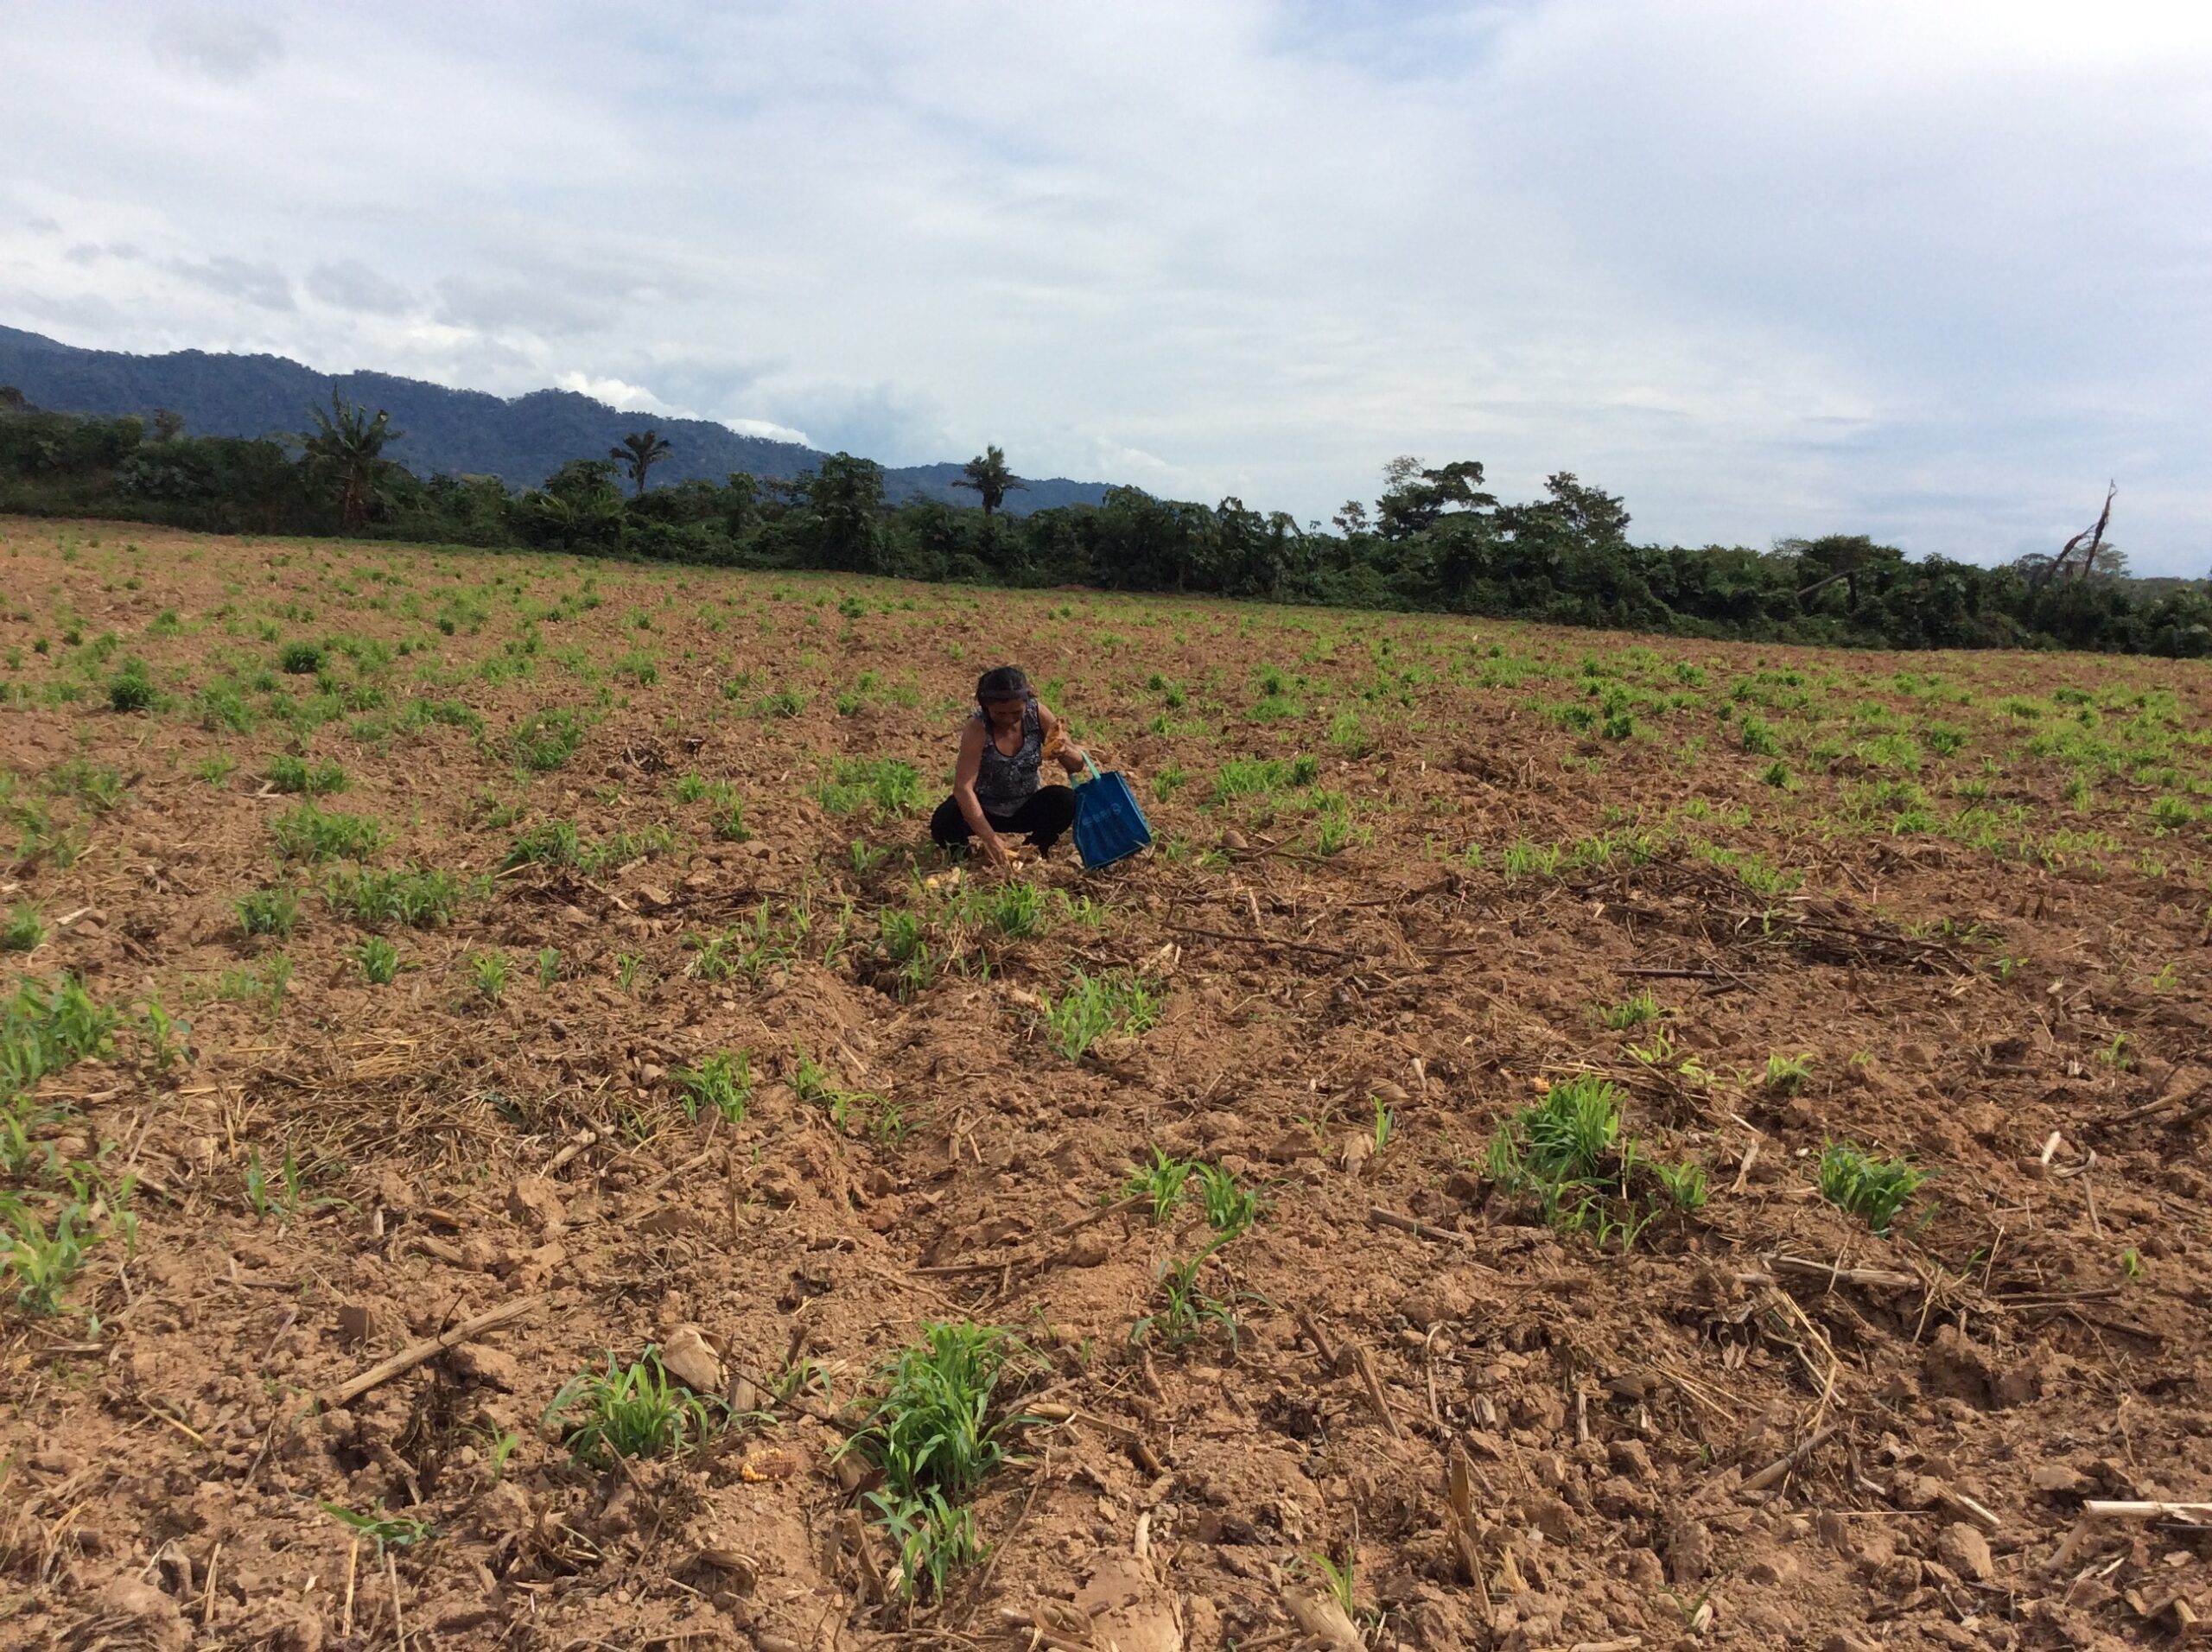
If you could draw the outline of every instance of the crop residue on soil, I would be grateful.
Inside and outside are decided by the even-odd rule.
[[[2204,1391],[2212,681],[2202,664],[2070,656],[1848,654],[1325,612],[7,521],[0,740],[8,1022],[0,1642],[52,1647],[1024,1647],[2081,1646],[2185,1641],[2212,1605],[2212,1395]],[[1017,660],[1103,761],[1132,777],[1160,844],[1097,875],[1060,854],[1001,877],[948,867],[925,834],[977,672]],[[932,1586],[880,1514],[903,1473],[868,1411],[932,1322],[1003,1328],[974,1473],[948,1500],[975,1553]],[[658,1346],[680,1450],[639,1451],[581,1384],[626,1372]],[[2112,1518],[2096,1503],[2200,1504]]]

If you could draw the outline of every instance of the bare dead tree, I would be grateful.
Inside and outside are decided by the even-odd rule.
[[[2072,575],[2076,580],[2086,577],[2093,568],[2108,523],[2113,498],[2116,494],[2116,483],[2108,483],[2108,492],[2099,517],[2092,528],[2076,534],[2068,540],[2059,554],[2041,573],[2035,582],[2039,586],[2049,582],[2068,568],[2073,553],[2086,539],[2088,543],[2079,563],[2074,566]]]

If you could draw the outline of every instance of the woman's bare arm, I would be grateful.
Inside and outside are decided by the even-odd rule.
[[[995,864],[1004,861],[1008,852],[984,812],[974,790],[980,773],[983,740],[990,737],[983,722],[971,719],[963,729],[957,759],[954,783],[954,797],[967,823],[986,855]]]

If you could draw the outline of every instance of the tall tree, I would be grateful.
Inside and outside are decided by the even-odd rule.
[[[1497,499],[1481,490],[1484,467],[1477,461],[1453,461],[1440,468],[1424,468],[1418,459],[1403,455],[1385,466],[1385,490],[1376,504],[1376,526],[1384,537],[1395,541],[1409,538],[1434,524],[1447,511],[1476,511],[1497,505]]]
[[[371,418],[363,404],[346,403],[333,384],[331,412],[312,410],[319,429],[303,437],[305,467],[314,474],[335,487],[339,499],[341,530],[357,531],[365,522],[381,481],[392,467],[392,462],[381,457],[385,445],[405,434],[391,427],[389,414],[381,409]]]
[[[760,488],[756,476],[746,472],[728,473],[723,492],[726,531],[734,537],[742,535],[760,517]]]
[[[972,459],[963,467],[963,474],[950,485],[978,492],[984,516],[988,518],[1001,506],[1006,494],[1011,490],[1026,489],[1026,484],[1011,473],[1001,448],[989,444],[983,454]]]
[[[840,453],[825,457],[816,473],[801,479],[804,487],[807,532],[819,566],[867,573],[881,572],[883,471],[874,461]]]
[[[642,499],[645,492],[647,475],[652,467],[672,450],[672,444],[649,428],[645,432],[627,434],[620,444],[609,449],[609,457],[626,471],[634,485],[636,497]]]
[[[1855,613],[1861,603],[1862,581],[1878,570],[1904,564],[1903,551],[1872,541],[1866,535],[1827,535],[1813,540],[1793,539],[1778,542],[1777,550],[1797,554],[1802,572],[1816,576],[1796,593],[1800,601],[1839,581],[1846,583],[1848,607]]]

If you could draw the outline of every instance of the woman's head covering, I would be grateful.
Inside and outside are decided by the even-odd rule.
[[[976,692],[979,704],[1014,700],[1027,700],[1033,694],[1028,679],[1021,668],[1011,665],[1001,665],[988,670],[979,678]]]

